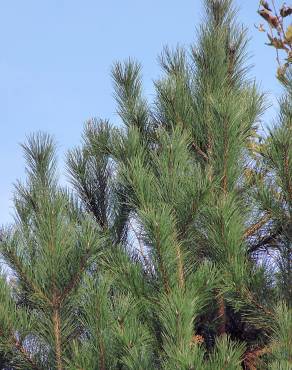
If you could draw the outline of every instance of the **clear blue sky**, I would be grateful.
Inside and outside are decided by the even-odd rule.
[[[114,60],[122,60],[130,56],[134,57],[143,64],[145,93],[150,99],[153,93],[152,82],[159,74],[157,56],[164,45],[175,46],[179,43],[187,46],[194,41],[195,29],[202,15],[201,0],[103,0],[5,0],[1,2],[0,25],[0,166],[1,170],[0,189],[0,224],[11,222],[13,182],[24,175],[22,153],[18,143],[25,141],[25,135],[38,130],[46,131],[54,135],[58,142],[60,161],[68,149],[78,144],[84,121],[92,117],[108,118],[114,123],[118,121],[116,113],[110,76],[110,68]],[[265,36],[255,31],[254,24],[260,21],[256,13],[258,0],[237,0],[240,7],[239,19],[248,27],[251,36],[250,51],[253,55],[252,61],[255,65],[253,72],[264,91],[269,92],[271,97],[279,96],[280,88],[274,76],[276,67],[273,51],[264,45]],[[272,113],[265,118],[271,120]]]

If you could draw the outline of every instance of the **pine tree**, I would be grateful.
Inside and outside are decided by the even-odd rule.
[[[64,369],[72,351],[72,341],[80,336],[83,330],[78,321],[80,308],[79,303],[81,288],[92,258],[98,258],[102,242],[98,226],[91,218],[86,216],[76,201],[57,185],[56,164],[54,142],[49,136],[37,134],[28,138],[28,143],[23,146],[26,162],[27,182],[23,184],[19,182],[16,187],[15,202],[16,218],[12,228],[3,232],[1,248],[2,255],[11,272],[1,278],[0,288],[1,292],[1,313],[0,317],[1,349],[11,357],[12,368],[35,369]]]
[[[31,137],[23,147],[27,165],[27,182],[16,184],[15,201],[16,218],[13,227],[2,231],[1,254],[10,269],[7,275],[2,274],[0,294],[0,348],[9,360],[11,369],[207,369],[289,369],[292,363],[291,258],[291,86],[288,71],[285,82],[286,93],[280,105],[279,123],[264,139],[260,135],[257,125],[265,108],[264,97],[250,76],[246,58],[247,53],[246,30],[237,23],[237,16],[231,0],[204,0],[206,17],[197,34],[197,40],[189,52],[183,48],[165,49],[159,59],[164,75],[155,83],[156,95],[152,105],[143,96],[140,65],[131,59],[114,65],[112,72],[118,111],[124,126],[118,129],[105,120],[91,120],[86,124],[81,145],[68,153],[67,170],[74,192],[64,189],[58,185],[54,142],[49,136],[38,134]]]

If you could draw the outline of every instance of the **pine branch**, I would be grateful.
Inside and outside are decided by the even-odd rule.
[[[266,236],[261,239],[255,244],[250,246],[248,250],[248,253],[253,253],[257,251],[262,247],[267,245],[267,244],[275,242],[277,237],[280,236],[283,230],[283,228],[281,225],[277,230],[269,235]]]
[[[62,348],[61,331],[60,310],[59,301],[59,297],[55,296],[53,300],[53,313],[52,318],[54,330],[55,343],[55,347],[56,365],[57,370],[63,370],[62,355]]]
[[[226,315],[226,311],[225,304],[223,296],[220,295],[220,296],[218,300],[219,309],[218,310],[218,318],[220,321],[218,332],[219,335],[222,335],[226,333],[226,319],[227,319]]]
[[[102,370],[106,370],[105,352],[105,347],[103,342],[102,335],[100,335],[99,338],[99,369]]]
[[[254,295],[250,290],[246,289],[245,288],[244,293],[245,297],[260,311],[264,313],[266,316],[271,318],[274,317],[274,313],[273,312],[269,310],[260,303],[258,301]]]
[[[266,347],[259,348],[261,347],[254,348],[251,350],[246,351],[244,355],[244,364],[247,368],[249,370],[256,370],[258,369],[259,361],[259,357],[271,352],[272,349],[271,348],[266,346]]]
[[[142,245],[140,234],[139,236],[136,229],[131,222],[130,220],[129,222],[128,222],[131,227],[131,228],[134,233],[139,245],[139,250],[141,257],[142,255],[143,261],[147,267],[149,267],[149,263],[148,258],[147,258],[145,253],[143,243]]]
[[[287,185],[288,201],[292,206],[292,184],[290,168],[289,161],[289,153],[286,147],[285,146],[284,155],[284,168],[285,178]]]
[[[209,159],[205,152],[203,152],[195,142],[192,142],[192,146],[199,155],[206,161],[210,160]]]
[[[271,215],[269,213],[264,216],[256,223],[247,228],[244,233],[243,237],[244,239],[249,237],[253,235],[263,226],[271,219]]]
[[[8,338],[9,345],[11,345],[15,347],[24,361],[30,365],[33,370],[42,370],[42,368],[32,359],[30,354],[25,348],[22,344],[15,336],[13,332],[11,330],[11,333],[9,333],[9,340]],[[2,338],[3,334],[4,334],[2,330],[0,330],[0,335]]]
[[[30,355],[27,351],[17,339],[13,336],[12,336],[14,343],[14,344],[16,348],[19,352],[25,361],[26,362],[30,365],[33,370],[41,370],[41,369],[33,360]]]
[[[221,184],[223,191],[224,195],[225,194],[227,193],[228,183],[227,171],[228,161],[227,162],[228,156],[228,142],[227,125],[226,118],[224,119],[223,128],[223,160],[222,158],[223,164],[223,174]]]
[[[36,285],[28,276],[24,269],[22,264],[17,255],[10,249],[11,250],[6,250],[4,253],[4,257],[6,256],[9,262],[11,267],[15,270],[20,280],[24,282],[24,284],[32,291],[30,292],[34,292],[39,295],[40,298],[49,305],[51,305],[51,301],[50,300],[44,293],[41,288]]]
[[[161,274],[164,287],[166,293],[169,293],[170,291],[170,287],[167,274],[163,261],[162,253],[161,252],[160,240],[161,239],[157,238],[156,245],[157,252],[158,262],[159,269]]]
[[[76,287],[80,281],[84,272],[86,268],[88,259],[90,258],[90,253],[88,249],[83,257],[82,255],[81,261],[80,259],[79,267],[78,271],[76,271],[74,275],[70,281],[64,289],[59,299],[59,303],[61,304],[66,298]]]
[[[184,270],[183,258],[180,246],[178,244],[176,248],[177,252],[178,268],[178,277],[179,285],[180,289],[184,289],[185,285]]]

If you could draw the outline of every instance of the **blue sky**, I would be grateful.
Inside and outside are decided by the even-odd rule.
[[[145,93],[150,99],[153,94],[152,82],[160,73],[157,61],[157,56],[164,45],[175,46],[179,43],[186,46],[194,41],[195,26],[199,24],[202,13],[201,0],[122,0],[41,0],[5,0],[1,2],[0,25],[0,125],[1,129],[0,142],[0,224],[11,222],[13,185],[16,179],[24,177],[24,164],[19,143],[24,141],[27,134],[40,130],[53,134],[58,141],[60,168],[66,151],[79,143],[84,121],[92,117],[109,118],[113,124],[118,121],[110,76],[110,69],[113,62],[132,56],[142,63]],[[236,1],[240,7],[239,18],[248,28],[252,38],[249,48],[253,56],[251,60],[255,66],[252,73],[272,101],[280,95],[280,88],[275,76],[276,65],[273,50],[264,45],[265,36],[254,28],[254,24],[261,21],[256,13],[258,0]],[[271,121],[274,111],[270,110],[265,116],[267,124]]]

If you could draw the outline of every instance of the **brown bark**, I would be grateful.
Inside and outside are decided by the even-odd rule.
[[[99,345],[99,350],[100,348],[99,355],[100,353],[99,362],[99,366],[100,370],[106,370],[105,357],[105,350],[104,345],[102,340],[101,338]]]
[[[220,322],[218,330],[218,335],[222,335],[226,333],[226,315],[225,304],[223,296],[220,296],[218,299],[218,303],[219,307],[218,311],[218,315]]]
[[[56,366],[57,370],[63,370],[62,358],[62,354],[61,329],[61,324],[59,307],[55,306],[53,309],[53,324],[54,328],[55,344],[55,346]]]

